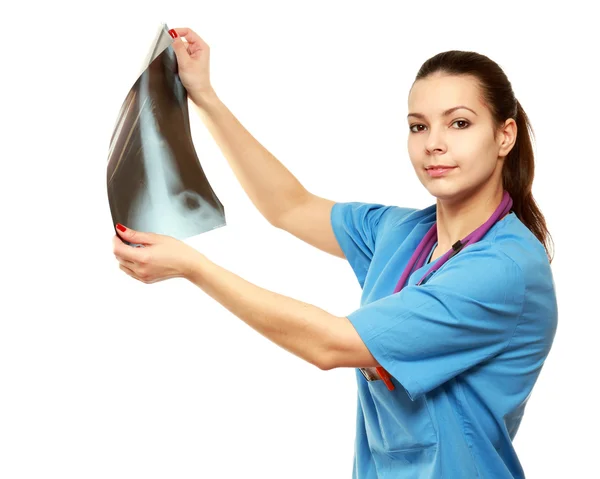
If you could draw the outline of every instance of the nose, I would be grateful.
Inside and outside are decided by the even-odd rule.
[[[425,147],[428,154],[441,153],[445,153],[447,147],[444,139],[442,134],[439,133],[435,130],[431,129],[428,134],[425,144]]]

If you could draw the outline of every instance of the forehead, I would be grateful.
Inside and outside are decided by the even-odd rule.
[[[475,78],[471,76],[453,76],[437,74],[424,79],[419,80],[414,83],[409,94],[408,103],[409,112],[417,112],[422,113],[428,116],[436,116],[441,115],[444,110],[459,105],[465,105],[474,110],[479,114],[483,109],[483,104],[481,101],[481,92]]]

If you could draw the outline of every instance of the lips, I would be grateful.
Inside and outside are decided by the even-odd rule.
[[[456,168],[457,167],[451,167],[441,166],[437,167],[436,166],[432,167],[426,168],[427,173],[431,176],[433,177],[437,177],[442,176],[446,174]]]

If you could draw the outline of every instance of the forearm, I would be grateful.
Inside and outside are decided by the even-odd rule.
[[[254,205],[269,222],[275,223],[282,213],[290,209],[303,200],[308,192],[289,170],[279,161],[250,134],[218,97],[215,92],[203,97],[201,102],[193,102],[194,108],[224,155],[238,180]]]
[[[346,318],[335,316],[317,307],[259,287],[208,260],[205,256],[198,254],[190,263],[184,276],[252,328],[281,347],[321,369],[329,369],[333,367],[337,341],[341,338],[353,333],[352,326]]]

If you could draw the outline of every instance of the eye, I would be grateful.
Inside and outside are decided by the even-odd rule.
[[[413,124],[412,126],[411,124],[409,128],[412,133],[418,133],[418,131],[416,131],[412,128],[416,127],[423,126],[425,125],[417,124]]]
[[[465,129],[469,127],[470,123],[466,120],[457,120],[451,124],[460,123],[465,125],[454,129]],[[420,133],[418,132],[423,130],[417,130],[415,131],[414,127],[423,127],[426,125],[418,124],[414,124],[409,127],[411,133]]]
[[[457,120],[452,124],[459,123],[463,123],[468,125],[461,128],[457,128],[460,129],[465,129],[469,127],[467,126],[471,124],[468,121],[464,120]]]

